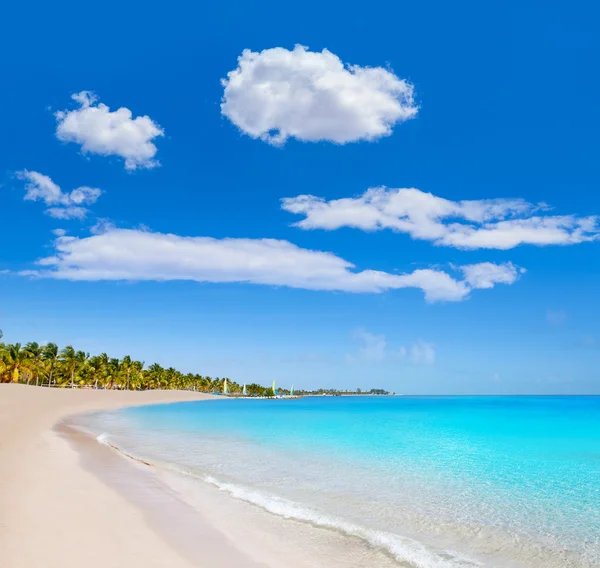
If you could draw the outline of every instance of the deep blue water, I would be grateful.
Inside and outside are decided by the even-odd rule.
[[[387,549],[406,565],[429,567],[471,566],[576,567],[600,566],[600,397],[310,397],[294,400],[222,400],[144,407],[94,415],[87,419],[89,427],[130,453],[208,481],[232,494],[275,513],[346,531]]]

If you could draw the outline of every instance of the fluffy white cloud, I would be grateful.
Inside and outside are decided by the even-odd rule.
[[[522,199],[498,199],[453,201],[441,198],[414,188],[392,189],[383,187],[370,189],[360,196],[327,201],[311,195],[302,195],[282,200],[282,209],[306,217],[294,225],[304,229],[322,229],[331,230],[343,227],[352,227],[367,231],[389,229],[410,235],[414,239],[431,241],[437,245],[466,249],[510,249],[522,244],[545,245],[567,245],[600,239],[600,227],[597,216],[578,217],[574,215],[547,215],[547,204],[534,205]]]
[[[465,265],[461,267],[465,277],[465,280],[471,288],[480,289],[493,288],[497,283],[511,284],[517,279],[519,274],[524,273],[525,269],[517,267],[510,262],[498,265],[490,262],[485,262],[469,265]]]
[[[93,153],[107,156],[116,155],[124,159],[126,169],[149,168],[156,167],[160,163],[154,159],[157,149],[152,140],[165,134],[161,127],[147,116],[132,117],[132,112],[128,108],[122,107],[112,112],[106,104],[97,103],[97,97],[88,90],[71,96],[80,105],[76,109],[59,111],[55,113],[57,124],[56,137],[62,141],[79,143],[84,153]]]
[[[82,219],[88,214],[88,209],[82,206],[95,203],[102,193],[101,189],[82,186],[69,192],[63,192],[59,186],[53,182],[50,177],[34,171],[24,170],[16,173],[18,178],[25,181],[25,200],[34,201],[43,201],[48,207],[46,213],[54,218],[63,219]]]
[[[428,301],[459,301],[465,299],[473,287],[465,280],[457,280],[444,271],[433,269],[421,269],[405,274],[394,274],[373,270],[357,271],[353,264],[331,253],[301,248],[287,241],[270,239],[217,239],[206,237],[183,237],[171,234],[152,233],[148,231],[119,229],[108,226],[100,233],[84,238],[61,235],[55,241],[55,255],[39,260],[42,269],[37,272],[38,276],[76,280],[189,280],[201,282],[239,282],[318,290],[342,291],[360,293],[378,293],[394,289],[417,288],[423,291]],[[497,265],[487,264],[482,270],[495,271]],[[498,280],[508,284],[514,282],[518,275],[515,270],[512,281]]]
[[[325,49],[321,52],[312,52],[298,44],[292,51],[279,47],[256,52],[245,50],[238,59],[238,67],[227,75],[227,79],[222,80],[224,91],[221,107],[222,114],[231,120],[240,130],[254,138],[260,138],[274,145],[284,144],[288,138],[293,137],[303,141],[329,141],[341,144],[361,140],[373,140],[391,134],[394,125],[416,116],[418,109],[413,100],[413,85],[380,67],[362,67],[355,65],[345,65],[336,55]]]

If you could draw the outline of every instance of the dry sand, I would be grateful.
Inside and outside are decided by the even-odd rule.
[[[196,526],[196,543],[203,551],[201,557],[192,561],[184,553],[151,527],[145,512],[82,466],[80,453],[53,426],[62,419],[75,413],[137,405],[209,398],[209,395],[188,392],[166,391],[135,392],[53,389],[21,385],[0,384],[0,568],[66,568],[151,567],[188,568],[192,566],[256,566],[252,561],[247,562],[222,534],[218,534],[209,526],[198,526],[199,519],[194,519]]]
[[[206,484],[185,482],[183,478],[172,479],[163,470],[136,463],[69,425],[72,421],[65,419],[79,413],[130,406],[212,398],[208,395],[179,391],[132,392],[56,389],[0,383],[0,568],[359,568],[391,568],[397,565],[389,556],[341,533],[273,515],[253,505],[236,500]]]

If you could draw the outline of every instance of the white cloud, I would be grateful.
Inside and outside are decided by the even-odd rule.
[[[409,350],[410,358],[411,362],[415,365],[434,365],[436,354],[434,345],[420,339],[412,345]]]
[[[93,226],[91,227],[90,232],[93,234],[101,234],[109,231],[115,229],[115,225],[110,219],[104,218],[99,218]]]
[[[421,269],[405,274],[395,274],[374,270],[357,271],[353,264],[331,253],[301,248],[287,241],[270,239],[217,239],[206,237],[185,237],[139,230],[117,229],[108,225],[103,232],[82,239],[64,235],[55,240],[55,255],[40,260],[39,276],[75,280],[189,280],[201,282],[238,282],[317,290],[341,291],[359,293],[378,293],[393,289],[417,288],[423,291],[428,301],[460,301],[467,297],[473,287],[465,280],[457,280],[444,271],[433,269]],[[495,270],[496,265],[491,264],[483,270]]]
[[[489,262],[477,263],[479,264],[465,265],[461,267],[465,277],[465,281],[474,289],[483,289],[492,288],[498,283],[512,284],[517,279],[519,274],[524,273],[525,269],[517,267],[510,262],[498,265]]]
[[[372,333],[361,328],[359,328],[352,333],[353,337],[359,344],[358,350],[356,356],[350,356],[348,359],[352,361],[357,359],[361,361],[370,362],[378,362],[383,361],[386,355],[387,342],[385,336]]]
[[[54,218],[59,219],[66,219],[64,220],[73,219],[84,219],[87,215],[88,209],[82,207],[72,206],[67,207],[56,207],[50,208],[46,210],[46,214]]]
[[[102,193],[100,189],[83,186],[74,190],[69,194],[69,198],[70,202],[74,204],[79,205],[86,203],[94,203],[99,197]]]
[[[425,365],[429,366],[434,364],[436,355],[435,348],[433,344],[424,341],[420,339],[408,347],[402,346],[396,350],[390,353],[387,348],[388,343],[385,335],[381,334],[376,334],[360,328],[353,331],[352,337],[360,344],[355,354],[346,356],[349,362],[361,361],[364,362],[380,362],[385,360],[390,355],[399,360],[404,360],[408,358],[409,362],[413,365],[420,366]]]
[[[48,207],[46,213],[54,218],[63,219],[83,219],[90,210],[81,206],[95,203],[102,193],[101,189],[82,186],[69,192],[63,192],[59,186],[53,182],[51,178],[38,172],[25,170],[16,173],[18,178],[25,181],[25,200],[34,201],[43,201]]]
[[[312,52],[298,44],[292,51],[279,47],[256,52],[246,49],[238,59],[238,67],[229,73],[222,83],[225,88],[220,111],[242,131],[254,138],[258,138],[275,145],[284,144],[290,136],[303,141],[329,141],[341,144],[361,140],[371,140],[390,135],[394,125],[416,116],[418,109],[413,100],[413,86],[382,67],[363,67],[343,63],[338,56],[325,49],[321,52]]]
[[[97,98],[92,92],[83,91],[71,96],[80,105],[76,109],[59,111],[55,113],[57,124],[56,137],[62,141],[79,143],[84,153],[93,153],[106,156],[115,155],[124,159],[126,169],[151,168],[160,164],[154,158],[158,150],[152,141],[156,138],[164,135],[163,129],[148,116],[140,116],[133,118],[132,112],[128,108],[122,107],[112,112],[106,104],[97,103]]]
[[[24,170],[16,173],[18,178],[26,181],[25,186],[26,193],[24,199],[31,201],[43,201],[47,205],[60,204],[64,204],[65,196],[59,186],[54,183],[51,178],[38,172],[32,171]]]
[[[414,188],[392,189],[383,187],[368,189],[364,194],[354,198],[345,198],[329,201],[310,195],[282,199],[282,209],[306,217],[294,225],[303,229],[321,229],[332,230],[344,227],[350,227],[368,231],[389,229],[410,235],[413,239],[430,241],[437,245],[466,249],[510,249],[522,244],[545,245],[568,245],[600,239],[600,227],[597,216],[578,217],[574,215],[546,215],[547,204],[534,205],[522,199],[501,199],[450,201]]]

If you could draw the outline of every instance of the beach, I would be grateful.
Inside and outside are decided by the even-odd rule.
[[[1,384],[0,391],[0,562],[1,568],[138,567],[159,567],[186,568],[196,565],[184,556],[150,527],[143,511],[82,466],[80,456],[66,438],[53,428],[58,421],[76,413],[130,406],[209,398],[207,394],[173,391],[129,392],[37,388],[21,385]],[[203,545],[205,559],[218,554],[227,565],[228,552],[237,557],[234,549],[228,551],[227,542],[207,538]]]
[[[69,425],[84,413],[131,407],[216,398],[209,395],[184,391],[153,391],[135,392],[83,389],[53,389],[0,383],[0,568],[143,568],[153,567],[186,568],[316,568],[325,564],[351,568],[370,566],[389,568],[397,565],[387,554],[367,549],[361,539],[350,539],[338,532],[318,529],[306,523],[269,514],[259,507],[232,498],[228,493],[204,484],[186,485],[186,481],[129,459]]]
[[[211,568],[391,568],[400,566],[415,568],[590,568],[598,565],[600,543],[594,531],[600,510],[594,492],[594,453],[597,446],[597,398],[441,397],[313,397],[286,401],[234,400],[186,391],[119,391],[83,389],[54,389],[2,384],[0,394],[0,568],[202,567]],[[482,427],[497,424],[495,432]]]

